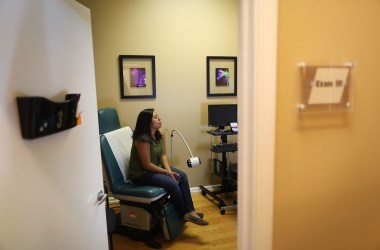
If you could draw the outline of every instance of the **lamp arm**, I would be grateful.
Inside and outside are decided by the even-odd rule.
[[[173,132],[177,132],[180,136],[182,140],[185,144],[186,145],[189,152],[192,158],[193,157],[194,157],[186,141],[182,135],[177,129],[173,129],[171,132],[171,161],[173,165],[173,159],[172,161],[173,155]]]
[[[173,164],[173,132],[177,132],[180,136],[183,141],[187,147],[188,150],[191,156],[192,157],[187,160],[187,164],[189,168],[197,167],[197,166],[201,165],[201,161],[199,157],[194,157],[186,141],[182,135],[178,130],[174,129],[171,132],[171,164]]]

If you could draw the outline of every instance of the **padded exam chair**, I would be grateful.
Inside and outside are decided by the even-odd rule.
[[[136,185],[127,179],[126,173],[128,168],[131,148],[133,142],[132,137],[133,133],[130,127],[120,127],[120,124],[117,112],[114,108],[106,108],[98,111],[100,135],[100,142],[102,159],[105,170],[113,197],[120,200],[120,209],[121,223],[119,232],[135,236],[136,229],[138,231],[137,236],[146,233],[142,238],[147,238],[149,245],[156,248],[160,247],[152,239],[157,228],[161,226],[165,239],[172,240],[181,232],[185,222],[173,205],[168,195],[164,189],[157,187]],[[134,231],[132,234],[128,233]]]

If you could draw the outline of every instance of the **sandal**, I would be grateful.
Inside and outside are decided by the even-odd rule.
[[[189,214],[185,214],[184,219],[186,221],[192,222],[199,225],[203,225],[204,226],[209,224],[209,223],[201,218],[196,217]]]

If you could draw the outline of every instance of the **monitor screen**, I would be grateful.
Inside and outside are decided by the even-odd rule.
[[[214,105],[208,105],[208,126],[211,127],[224,128],[224,126],[229,126],[231,122],[237,122],[238,120],[238,111],[237,104],[218,104]]]

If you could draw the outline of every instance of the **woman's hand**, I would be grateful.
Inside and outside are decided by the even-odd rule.
[[[179,184],[180,181],[180,175],[178,173],[174,173],[174,177]]]
[[[170,171],[169,172],[168,170],[167,175],[171,177],[178,182],[180,181],[180,175],[177,173]]]

